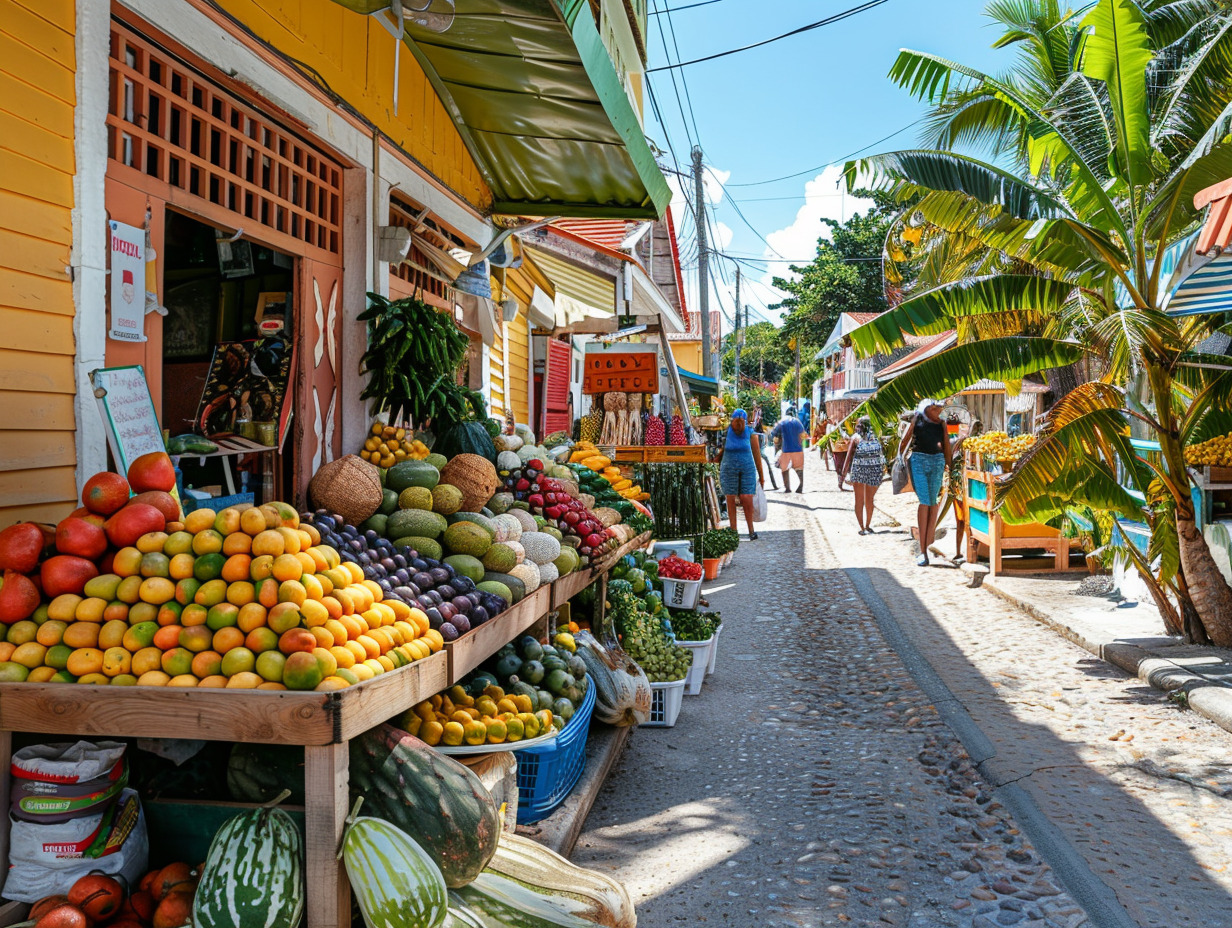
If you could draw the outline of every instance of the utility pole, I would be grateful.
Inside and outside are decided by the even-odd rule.
[[[699,255],[698,261],[699,305],[702,333],[702,375],[709,377],[714,377],[711,350],[711,337],[709,311],[708,274],[708,249],[706,235],[707,224],[706,220],[702,154],[701,146],[695,146],[692,150],[693,174],[695,189],[696,216],[695,217]]]
[[[741,280],[741,269],[738,264],[736,270],[735,298],[734,367],[734,382],[733,395],[739,398],[740,355],[742,334],[741,325],[741,302],[740,298]]]

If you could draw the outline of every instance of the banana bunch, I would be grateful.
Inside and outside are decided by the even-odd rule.
[[[982,456],[991,457],[998,461],[1015,461],[1033,447],[1036,439],[1033,434],[1022,434],[1011,438],[1005,431],[993,431],[965,439],[962,449]]]
[[[1232,467],[1232,434],[1213,438],[1185,449],[1185,459],[1187,464],[1197,466],[1209,466]]]
[[[422,460],[432,452],[420,439],[409,439],[406,429],[392,426],[376,421],[372,426],[369,436],[360,452],[362,458],[379,467],[388,468],[407,460]]]

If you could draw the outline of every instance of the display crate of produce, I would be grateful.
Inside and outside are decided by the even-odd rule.
[[[696,607],[700,594],[702,580],[685,580],[662,578],[663,590],[663,601],[668,607],[674,609],[691,610]]]
[[[705,463],[707,459],[706,446],[702,445],[656,446],[647,446],[645,450],[645,462],[650,463]]]
[[[1058,529],[1039,523],[1007,524],[996,509],[997,475],[971,468],[973,455],[969,454],[964,474],[967,515],[966,559],[969,563],[978,564],[980,557],[987,557],[991,576],[1018,569],[1023,572],[1087,570],[1085,561],[1081,556],[1081,539],[1067,538]],[[1013,561],[1006,567],[1004,557],[1009,551],[1024,552],[1021,568]],[[1036,561],[1036,555],[1051,561]]]
[[[687,540],[655,540],[653,551],[651,555],[656,560],[674,555],[684,560],[695,561],[693,554],[693,541]]]
[[[647,721],[643,723],[643,727],[673,727],[679,717],[687,680],[660,683],[650,683],[652,694],[651,710]]]
[[[532,824],[550,815],[568,796],[580,778],[585,766],[587,741],[591,718],[596,699],[596,688],[592,683],[588,688],[581,704],[564,728],[552,742],[516,752],[517,765],[518,802],[517,821],[520,826]]]
[[[620,463],[645,463],[645,458],[646,446],[619,446],[615,447],[611,458],[613,462]]]
[[[700,694],[705,677],[708,672],[711,651],[714,644],[714,637],[704,641],[686,641],[677,639],[676,644],[692,651],[693,659],[685,681],[685,695],[693,696]]]
[[[723,426],[723,417],[716,415],[704,415],[706,416],[694,417],[691,421],[693,426],[699,429],[706,430],[720,430]]]
[[[450,685],[458,681],[499,649],[504,643],[514,640],[548,612],[552,597],[551,584],[544,584],[502,613],[453,641],[445,641],[444,652],[448,657],[448,681]]]
[[[720,624],[715,630],[710,642],[711,646],[708,657],[707,674],[713,673],[716,667],[718,651],[718,645],[723,626]]]

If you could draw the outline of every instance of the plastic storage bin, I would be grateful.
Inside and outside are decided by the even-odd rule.
[[[675,643],[679,646],[690,649],[693,654],[693,660],[685,680],[686,684],[685,695],[694,696],[700,693],[704,679],[707,674],[714,637],[705,641],[684,641],[678,639]]]
[[[656,561],[674,554],[684,560],[695,561],[693,550],[693,542],[688,540],[671,540],[667,541],[655,540],[651,555]]]
[[[662,578],[663,590],[663,603],[671,609],[691,610],[696,608],[702,584],[702,580],[681,580],[666,578]]]
[[[652,690],[652,702],[650,714],[647,722],[643,723],[643,727],[673,727],[678,719],[682,704],[687,678],[684,680],[661,683],[649,683]]]
[[[517,822],[523,825],[535,823],[548,816],[568,797],[584,770],[589,727],[596,698],[596,687],[591,681],[581,705],[554,741],[542,746],[527,748],[514,753],[517,760],[518,807]]]

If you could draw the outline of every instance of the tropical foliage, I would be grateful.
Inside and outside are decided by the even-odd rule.
[[[1175,318],[1164,312],[1173,281],[1164,271],[1171,249],[1182,252],[1202,220],[1193,196],[1232,175],[1232,12],[1219,0],[1099,0],[1076,15],[1053,0],[999,0],[988,11],[1005,29],[996,45],[1016,50],[1015,64],[998,77],[924,52],[902,51],[890,72],[891,80],[931,106],[929,147],[877,155],[847,164],[848,187],[867,186],[906,205],[886,239],[887,275],[909,262],[920,278],[899,305],[851,334],[856,351],[866,355],[903,345],[903,335],[958,330],[958,345],[900,376],[855,412],[885,422],[924,396],[950,395],[984,377],[1007,382],[1082,360],[1093,376],[1052,410],[1046,430],[999,497],[1006,519],[1043,519],[1082,506],[1149,524],[1151,548],[1138,558],[1169,626],[1193,639],[1232,647],[1232,594],[1196,526],[1184,444],[1232,430],[1232,374],[1211,364],[1196,348],[1222,321],[1209,316]],[[1129,442],[1133,433],[1159,442],[1159,453],[1144,455]]]

